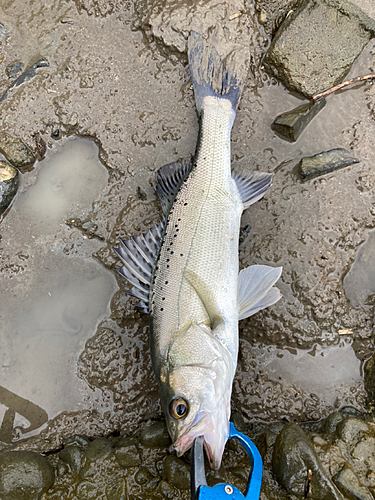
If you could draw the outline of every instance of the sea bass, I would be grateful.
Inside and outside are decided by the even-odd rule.
[[[231,172],[230,135],[242,89],[242,85],[234,71],[230,71],[213,46],[197,33],[191,32],[188,45],[189,64],[200,121],[199,138],[194,161],[175,162],[161,167],[156,174],[156,189],[164,215],[162,222],[144,234],[122,242],[122,247],[115,250],[125,265],[117,271],[134,286],[128,293],[142,300],[136,305],[149,314],[152,363],[159,386],[168,429],[179,457],[190,448],[196,437],[204,436],[204,446],[212,468],[218,469],[229,433],[230,405],[232,384],[236,369],[238,350],[238,321],[278,301],[281,293],[273,286],[280,276],[282,269],[261,265],[254,265],[239,272],[238,247],[241,213],[249,206],[261,198],[271,185],[272,174],[254,172],[242,177]]]

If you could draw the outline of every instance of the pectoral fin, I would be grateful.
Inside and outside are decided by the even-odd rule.
[[[198,274],[193,271],[186,269],[184,273],[184,277],[190,284],[194,289],[199,297],[209,316],[211,321],[211,328],[214,329],[221,323],[224,321],[218,307],[215,295],[212,289]]]
[[[238,294],[239,320],[244,319],[254,314],[260,310],[275,303],[281,298],[281,294],[279,290],[273,286],[279,278],[282,271],[282,267],[274,268],[263,265],[254,265],[243,270],[239,273]]]

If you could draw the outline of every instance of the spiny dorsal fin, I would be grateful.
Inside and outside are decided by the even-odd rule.
[[[245,209],[257,201],[262,198],[266,191],[271,187],[273,174],[257,172],[253,172],[246,178],[237,174],[234,172],[232,172],[232,177],[236,184],[240,194]]]
[[[175,197],[182,183],[190,172],[192,167],[192,162],[191,158],[186,158],[182,160],[170,163],[161,167],[155,174],[156,191],[160,201],[164,215],[168,214]]]
[[[263,265],[254,265],[244,269],[239,273],[238,292],[239,320],[244,319],[254,314],[260,310],[273,304],[281,298],[281,294],[279,290],[273,286],[280,277],[282,271],[281,267],[275,268]]]
[[[133,286],[132,290],[127,290],[126,293],[142,300],[134,306],[141,308],[143,312],[148,313],[149,291],[151,284],[152,273],[158,257],[163,236],[164,226],[164,221],[140,236],[133,237],[127,241],[120,239],[122,245],[121,248],[114,248],[114,250],[120,258],[124,264],[122,268],[116,269],[122,277],[126,278]]]

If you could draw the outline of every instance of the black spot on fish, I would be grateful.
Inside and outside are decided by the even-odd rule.
[[[165,299],[165,297],[162,297],[163,302]]]
[[[168,281],[165,281],[165,284],[168,284]]]
[[[187,206],[187,203],[184,203],[184,206]]]
[[[181,221],[181,218],[178,218],[178,221]]]
[[[166,262],[169,262],[170,260],[171,259],[166,259]]]
[[[171,254],[174,254],[173,250],[172,252],[171,250]]]
[[[170,267],[168,263],[166,267],[167,267],[167,269],[169,269],[169,268]]]
[[[165,309],[161,308],[160,307],[160,311],[163,311]]]
[[[181,252],[180,256],[182,257],[183,255]]]

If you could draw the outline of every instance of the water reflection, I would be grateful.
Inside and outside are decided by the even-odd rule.
[[[0,442],[11,443],[17,431],[22,434],[31,432],[43,426],[48,420],[48,416],[46,411],[37,405],[28,400],[23,398],[1,386],[0,387],[0,417],[1,415],[1,409],[5,410],[1,420],[0,431]],[[27,421],[26,425],[17,425],[17,416],[21,416]]]

